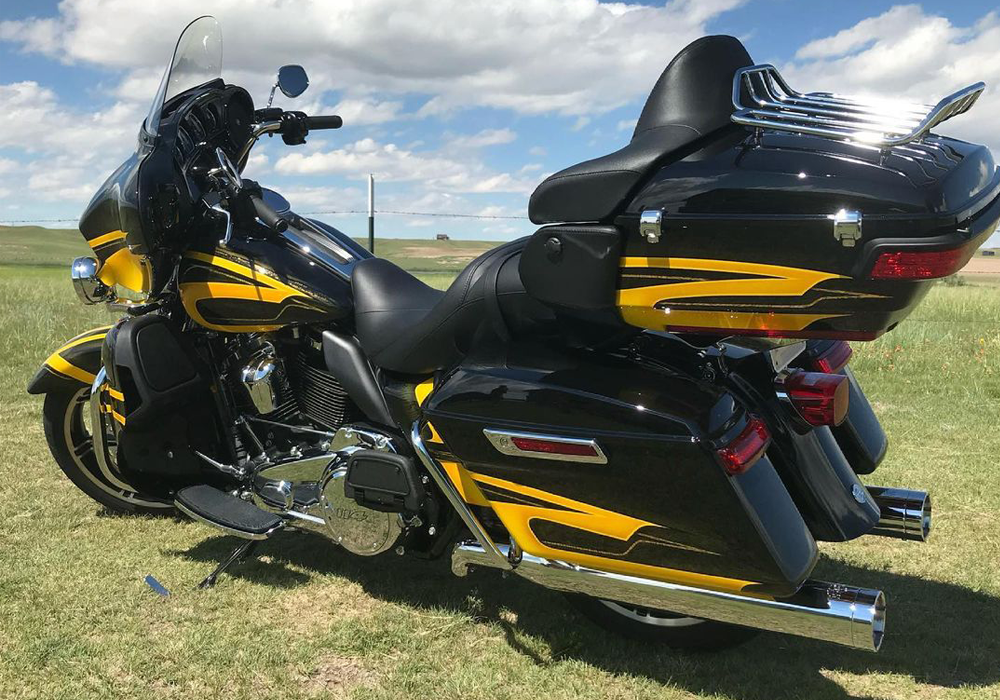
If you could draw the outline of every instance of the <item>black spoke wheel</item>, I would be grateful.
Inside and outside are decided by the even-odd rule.
[[[747,641],[758,634],[759,630],[689,616],[575,594],[567,594],[569,599],[576,609],[597,625],[630,639],[637,641],[659,643],[673,648],[699,650],[720,650],[735,646]]]
[[[79,489],[111,511],[121,513],[144,514],[172,514],[174,510],[172,501],[147,494],[133,486],[109,469],[102,469],[95,453],[93,430],[104,430],[104,426],[91,425],[89,405],[90,389],[84,387],[75,392],[46,394],[43,409],[43,422],[46,438],[51,452],[60,468]]]

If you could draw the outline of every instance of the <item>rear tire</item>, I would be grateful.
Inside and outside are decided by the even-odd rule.
[[[95,446],[89,423],[89,387],[81,387],[77,392],[48,393],[45,397],[43,409],[43,423],[45,435],[51,452],[61,470],[79,489],[113,513],[171,515],[175,511],[172,502],[143,493],[121,480],[120,476],[103,474],[94,451]]]
[[[571,604],[586,617],[599,626],[627,638],[637,641],[662,644],[671,648],[707,651],[721,650],[739,645],[759,634],[759,630],[662,611],[658,611],[575,594],[567,594]]]

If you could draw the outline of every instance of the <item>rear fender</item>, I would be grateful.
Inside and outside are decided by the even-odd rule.
[[[50,392],[73,391],[92,384],[101,366],[101,356],[103,343],[106,335],[112,326],[108,325],[89,330],[71,339],[49,356],[29,383],[27,389],[29,394],[45,394]]]

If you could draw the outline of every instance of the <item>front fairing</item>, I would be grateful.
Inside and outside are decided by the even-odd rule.
[[[129,232],[141,232],[142,228],[139,198],[138,180],[142,163],[149,154],[150,149],[140,142],[138,149],[115,170],[100,188],[87,207],[80,220],[79,228],[99,263],[98,276],[108,286],[119,286],[141,295],[147,295],[152,292],[151,265],[142,255],[129,249]]]

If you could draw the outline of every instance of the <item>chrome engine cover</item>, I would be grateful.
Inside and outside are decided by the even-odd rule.
[[[347,471],[346,466],[338,466],[330,471],[322,483],[320,501],[322,508],[322,515],[330,537],[347,550],[357,555],[368,556],[376,555],[391,549],[402,535],[403,525],[400,514],[376,511],[359,505],[352,499],[346,497],[344,482]]]
[[[348,457],[359,448],[393,452],[397,451],[390,436],[370,429],[349,425],[341,427],[329,443],[314,451],[262,468],[255,477],[253,487],[253,500],[259,507],[286,517],[290,526],[324,535],[354,554],[371,557],[393,548],[403,532],[404,524],[400,514],[381,512],[361,506],[345,496],[345,481]],[[295,503],[291,489],[304,486],[313,488],[319,496],[308,503]]]

